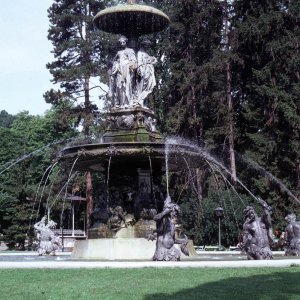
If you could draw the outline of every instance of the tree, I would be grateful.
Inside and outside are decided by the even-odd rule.
[[[72,102],[73,106],[67,105],[68,109],[62,112],[76,117],[79,122],[83,121],[83,131],[86,138],[89,136],[89,129],[93,122],[97,109],[97,105],[91,101],[91,90],[100,87],[92,84],[92,78],[102,74],[104,67],[104,53],[103,49],[104,45],[99,39],[99,34],[93,30],[92,20],[96,13],[104,8],[104,1],[87,0],[83,1],[69,0],[56,0],[48,10],[50,23],[48,38],[53,44],[54,61],[46,65],[53,77],[53,82],[60,85],[61,90],[56,91],[52,89],[44,94],[46,102],[50,103],[56,106],[61,102]],[[83,97],[83,104],[78,101]]]
[[[10,114],[8,114],[5,110],[1,110],[0,113],[0,127],[9,128],[10,128],[13,122],[14,118],[14,116]]]
[[[52,63],[48,63],[47,67],[52,75],[54,83],[59,83],[62,90],[54,91],[53,89],[45,93],[45,101],[54,105],[67,108],[62,111],[62,114],[71,118],[77,118],[77,125],[82,121],[85,140],[89,141],[90,129],[98,113],[96,104],[92,103],[90,91],[98,86],[91,86],[91,79],[95,76],[101,75],[104,69],[104,44],[99,39],[99,33],[94,32],[92,21],[97,12],[104,8],[104,1],[88,0],[81,1],[71,0],[55,0],[54,4],[48,9],[50,24],[48,38],[52,43],[54,48],[53,51],[55,59]],[[86,176],[88,190],[87,191],[87,196],[88,216],[92,214],[93,205],[91,187],[91,175],[87,171]],[[77,102],[80,98],[84,98],[83,105]],[[66,105],[59,104],[62,102],[68,103]],[[71,101],[72,105],[68,105]]]
[[[241,131],[238,148],[252,160],[257,162],[261,167],[252,164],[252,170],[244,174],[245,181],[252,187],[253,193],[266,199],[271,198],[276,209],[275,218],[282,218],[291,204],[287,202],[289,195],[290,200],[294,200],[290,193],[280,193],[280,189],[296,191],[298,166],[300,150],[299,137],[299,71],[299,31],[297,27],[299,23],[299,14],[295,15],[295,7],[299,8],[299,1],[280,1],[276,0],[260,1],[248,1],[236,0],[234,4],[235,16],[233,20],[233,26],[232,49],[239,56],[243,64],[235,70],[239,73],[238,91],[239,101],[242,105],[238,120],[238,126]],[[283,185],[279,184],[271,173],[282,179]],[[285,184],[288,189],[281,189]]]
[[[180,5],[180,1],[143,1],[161,8],[170,15],[172,22],[168,32],[160,34],[163,38],[156,47],[157,57],[161,59],[156,68],[160,80],[154,102],[159,113],[162,128],[165,132],[192,138],[207,146],[230,166],[233,175],[237,173],[254,194],[269,200],[274,206],[274,216],[276,220],[283,219],[285,212],[296,207],[288,199],[296,200],[289,191],[296,192],[300,185],[299,132],[299,1],[249,1],[235,0],[232,7],[229,1],[222,1],[221,5],[214,1],[203,3],[199,1],[186,1],[184,6]],[[202,191],[210,190],[210,174],[200,174]],[[243,154],[238,156],[235,149]],[[282,179],[281,183],[275,176]]]
[[[39,194],[37,200],[37,193],[39,185],[43,181],[46,190],[50,193],[49,181],[46,182],[42,174],[48,174],[53,160],[56,159],[59,146],[75,134],[71,127],[62,127],[56,121],[58,117],[54,110],[48,112],[44,117],[31,115],[27,112],[22,112],[15,116],[11,128],[0,128],[0,133],[2,138],[0,148],[0,210],[1,230],[4,234],[5,240],[9,242],[9,246],[24,249],[25,245],[25,240],[32,238],[33,232],[30,226],[42,213],[42,203],[49,196],[44,193],[44,195]],[[44,173],[46,169],[48,173]]]

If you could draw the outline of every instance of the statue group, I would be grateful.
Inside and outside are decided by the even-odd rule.
[[[35,232],[36,234],[36,238],[38,242],[38,250],[37,250],[39,255],[55,255],[57,250],[58,251],[62,248],[62,244],[60,238],[54,234],[53,230],[56,226],[55,222],[51,220],[50,219],[46,225],[46,216],[44,216],[41,220],[35,224],[34,225]]]
[[[260,200],[260,202],[263,206],[264,211],[262,217],[259,217],[252,206],[247,206],[244,211],[245,215],[245,221],[243,227],[243,244],[242,248],[247,255],[247,258],[251,260],[272,259],[273,257],[272,252],[270,248],[274,242],[272,234],[271,213],[271,207],[267,205],[265,201]]]
[[[285,230],[285,236],[286,248],[285,255],[290,256],[299,256],[300,254],[300,221],[296,221],[296,215],[293,213],[288,215],[285,219],[288,223],[288,224]]]
[[[180,209],[178,205],[172,202],[170,197],[167,197],[164,203],[164,206],[162,212],[155,215],[153,219],[156,223],[156,228],[155,232],[148,236],[148,240],[154,240],[155,238],[154,234],[156,232],[156,249],[153,258],[154,261],[179,261],[181,256],[181,251],[187,256],[189,255],[188,246],[188,239],[185,235],[181,239],[176,236],[176,232],[177,214],[179,213]],[[180,250],[174,246],[179,243],[180,247]]]
[[[108,95],[111,100],[112,107],[117,108],[124,108],[137,106],[146,107],[146,100],[149,94],[152,93],[153,89],[156,85],[156,81],[154,73],[154,65],[157,61],[156,58],[151,56],[146,53],[146,49],[150,46],[151,42],[147,39],[142,41],[139,49],[137,53],[135,53],[134,49],[127,47],[128,39],[123,36],[119,40],[121,50],[119,50],[113,60],[112,66],[109,71],[109,90]]]
[[[247,255],[247,259],[253,260],[272,259],[273,255],[271,249],[272,247],[276,248],[276,244],[273,233],[272,226],[272,208],[265,201],[258,199],[263,209],[263,213],[260,218],[252,206],[247,206],[245,210],[245,221],[243,227],[243,236],[242,249]],[[299,256],[300,252],[300,222],[296,220],[296,215],[292,213],[288,215],[285,219],[288,223],[285,229],[284,240],[282,241],[285,248],[285,256]],[[277,243],[281,243],[281,241],[277,241]]]

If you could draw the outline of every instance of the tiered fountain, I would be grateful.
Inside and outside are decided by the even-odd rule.
[[[106,178],[106,186],[100,190],[93,214],[93,224],[88,231],[88,240],[76,241],[73,253],[74,258],[120,259],[151,259],[155,251],[155,241],[147,241],[146,237],[152,234],[156,227],[156,223],[153,219],[167,204],[163,201],[168,194],[161,191],[161,175],[165,172],[165,142],[156,127],[156,120],[154,112],[148,107],[148,98],[156,84],[154,73],[154,66],[157,60],[146,52],[150,40],[142,39],[143,35],[164,30],[169,25],[169,17],[162,12],[152,7],[137,4],[133,1],[128,1],[127,5],[121,5],[105,9],[97,14],[94,19],[95,26],[100,30],[120,35],[120,49],[116,54],[109,72],[109,92],[110,108],[107,119],[107,127],[101,143],[88,144],[66,148],[62,151],[60,160],[70,165],[75,161],[74,168],[78,170],[102,172]],[[182,162],[181,155],[173,154],[170,160],[169,169],[177,169]],[[186,157],[192,157],[197,154],[191,149],[185,148]],[[98,184],[93,182],[94,189]]]

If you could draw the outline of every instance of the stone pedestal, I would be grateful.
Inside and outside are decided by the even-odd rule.
[[[81,240],[75,241],[75,245],[71,257],[75,259],[87,259],[110,260],[152,260],[155,250],[156,245],[156,241],[148,241],[144,238],[116,238],[114,239],[99,239]]]
[[[107,238],[111,238],[113,237],[113,233],[108,227],[106,224],[97,224],[88,230],[88,238],[91,239]]]
[[[156,249],[156,240],[150,241],[144,238],[115,238],[111,239],[100,239],[80,240],[76,240],[73,251],[71,256],[73,259],[100,260],[147,260],[151,261]],[[188,244],[189,253],[189,257],[193,257],[197,255],[194,248],[192,240]],[[181,256],[181,260],[188,258],[182,252]],[[179,249],[180,245],[176,244],[175,247]]]

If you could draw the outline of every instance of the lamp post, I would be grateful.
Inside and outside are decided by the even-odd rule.
[[[221,218],[223,217],[224,211],[222,207],[218,206],[214,211],[215,213],[215,215],[218,219],[218,249],[220,252],[221,248]]]

